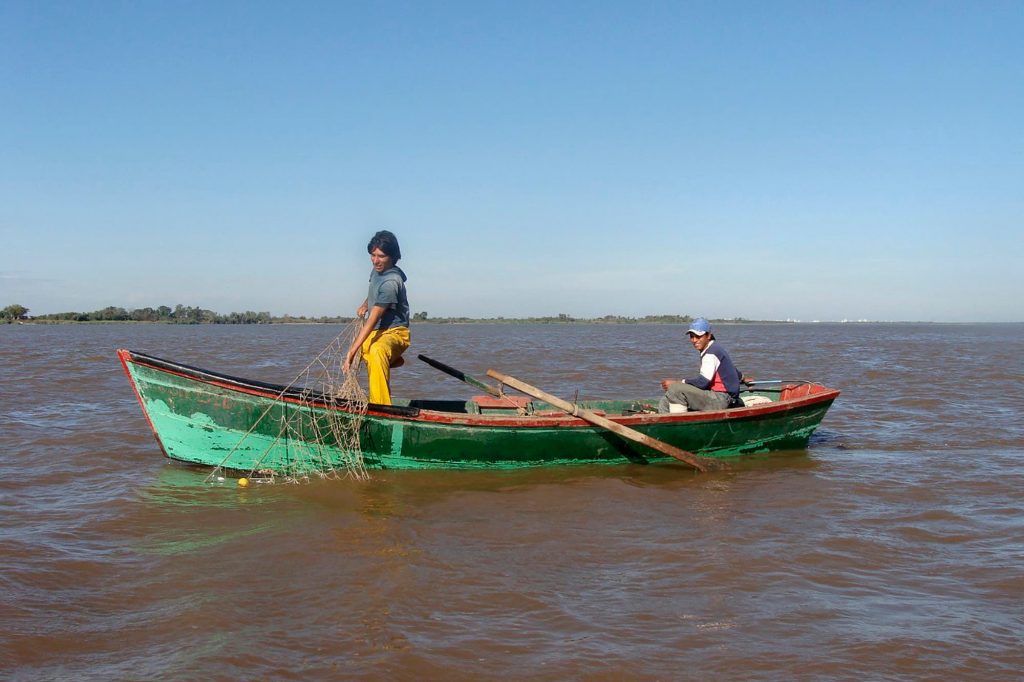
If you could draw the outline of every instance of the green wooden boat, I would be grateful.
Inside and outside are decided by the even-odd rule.
[[[359,440],[366,469],[480,468],[506,469],[544,465],[645,462],[670,459],[664,454],[525,396],[481,396],[467,400],[404,400],[390,406],[370,404],[363,415],[350,405],[302,388],[287,387],[230,376],[123,349],[117,352],[157,441],[167,457],[177,461],[246,472],[290,475],[307,466],[311,450],[323,468],[342,467],[348,455],[325,435],[325,420],[359,419]],[[840,392],[815,383],[783,382],[774,386],[745,392],[742,397],[760,396],[756,405],[719,411],[661,415],[648,412],[658,399],[580,401],[580,406],[663,442],[706,457],[726,457],[777,450],[802,449]],[[280,423],[300,424],[283,437]]]

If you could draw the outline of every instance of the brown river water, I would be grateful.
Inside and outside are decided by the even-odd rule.
[[[844,391],[805,450],[739,460],[726,472],[698,475],[673,462],[469,472],[373,472],[370,482],[337,480],[249,487],[204,484],[208,471],[172,464],[161,455],[114,353],[119,346],[249,378],[287,384],[340,330],[337,326],[0,325],[0,678],[16,680],[384,679],[680,680],[1021,680],[1024,665],[1024,325],[829,324],[720,326],[716,333],[742,370],[763,379],[813,379]],[[392,389],[398,397],[465,398],[477,392],[414,359],[420,352],[481,377],[491,367],[568,398],[655,396],[661,377],[695,373],[697,358],[679,326],[529,325],[415,325],[408,365],[396,371]]]

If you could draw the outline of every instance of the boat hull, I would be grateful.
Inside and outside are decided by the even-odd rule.
[[[546,465],[640,462],[668,459],[665,455],[542,404],[533,404],[533,414],[519,415],[514,409],[467,411],[474,404],[451,401],[410,401],[409,406],[369,406],[365,415],[282,387],[228,376],[121,349],[118,353],[156,439],[168,458],[189,463],[248,472],[255,471],[289,474],[311,468],[326,471],[342,467],[351,456],[330,437],[329,422],[361,419],[358,431],[364,465],[369,469],[470,468],[502,469]],[[623,404],[645,401],[595,401],[587,409],[606,409],[610,419],[682,449],[705,456],[722,457],[775,450],[803,448],[840,392],[813,383],[781,389],[780,399],[766,405],[713,412],[694,412],[675,415],[621,414]],[[281,424],[290,424],[284,437]]]

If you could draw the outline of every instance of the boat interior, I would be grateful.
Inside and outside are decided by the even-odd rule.
[[[559,416],[566,413],[551,404],[524,396],[503,394],[499,396],[481,395],[465,400],[409,399],[394,398],[392,406],[375,406],[379,411],[406,416],[415,416],[420,409],[446,413],[474,415]],[[285,386],[232,376],[165,360],[146,354],[120,349],[119,354],[153,367],[203,380],[272,392],[285,397],[300,397],[306,401],[323,395],[314,389],[298,386]],[[832,390],[820,384],[803,380],[764,381],[741,392],[740,397],[746,407],[796,399]],[[656,414],[659,397],[631,400],[581,400],[576,403],[579,407],[605,416],[631,416],[639,414]]]
[[[449,413],[479,415],[557,416],[564,415],[563,411],[545,402],[518,395],[503,395],[499,397],[480,395],[467,400],[394,399],[393,406],[406,407]],[[656,414],[659,397],[630,400],[581,400],[576,403],[579,407],[601,415],[628,416],[639,414]],[[811,384],[800,383],[765,387],[741,392],[740,396],[746,407],[798,397],[811,393]]]

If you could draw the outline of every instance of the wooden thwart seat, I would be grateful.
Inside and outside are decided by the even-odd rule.
[[[531,402],[531,398],[527,396],[506,396],[498,397],[487,395],[481,395],[472,397],[472,401],[479,407],[481,411],[489,409],[502,409],[507,410],[526,409]]]

